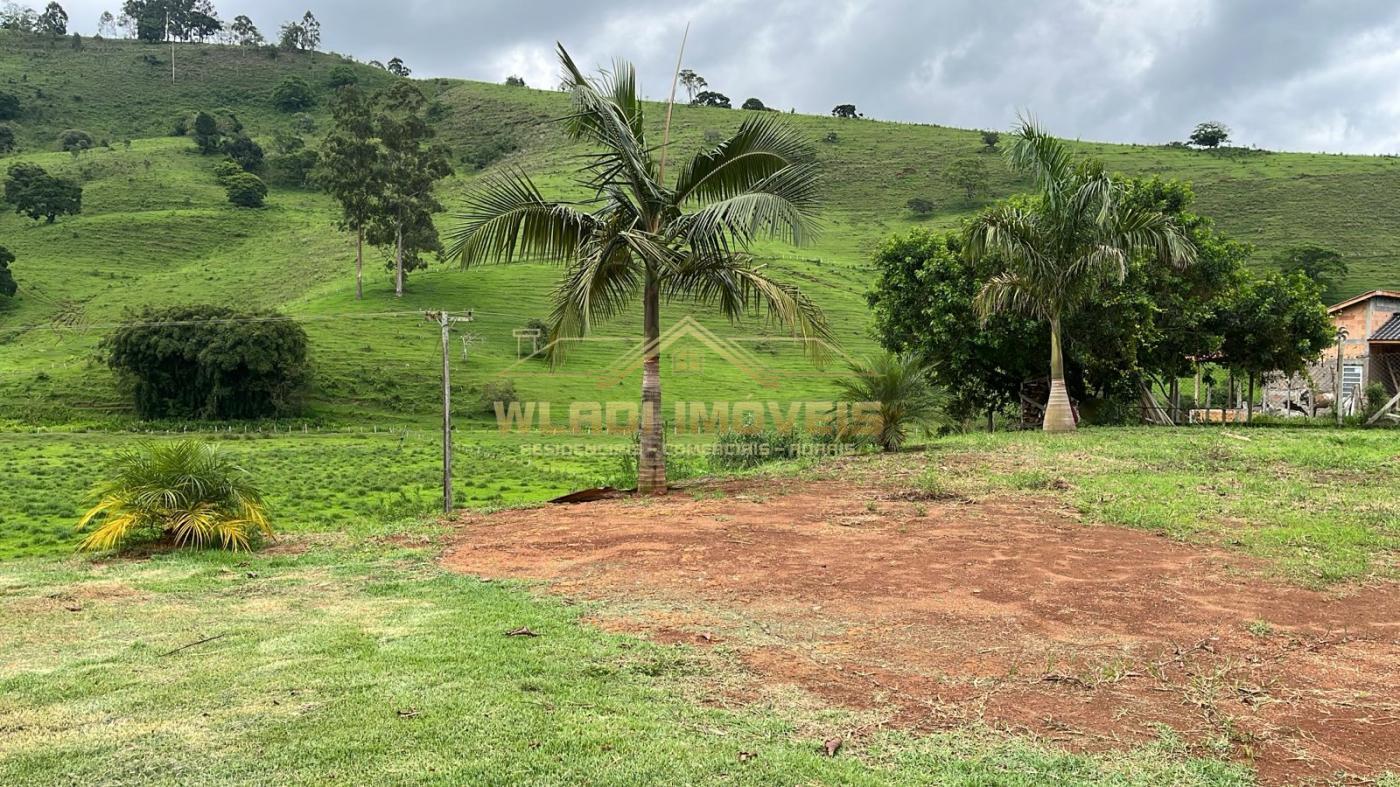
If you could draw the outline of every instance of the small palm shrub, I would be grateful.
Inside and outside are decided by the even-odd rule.
[[[924,366],[922,358],[914,352],[897,355],[886,353],[861,364],[852,364],[852,377],[839,383],[844,397],[851,402],[866,402],[878,404],[878,421],[875,425],[874,441],[885,451],[897,451],[906,441],[911,428],[919,427],[927,431],[936,421],[940,412],[940,400]]]
[[[99,486],[93,495],[97,502],[78,522],[78,530],[93,529],[81,543],[81,550],[100,551],[118,549],[133,540],[167,540],[179,547],[217,547],[228,550],[250,550],[253,538],[272,535],[262,498],[246,471],[209,444],[196,440],[146,444],[122,453],[115,462],[113,479]]]

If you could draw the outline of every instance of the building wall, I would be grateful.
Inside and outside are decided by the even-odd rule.
[[[1383,297],[1379,296],[1353,304],[1333,314],[1334,325],[1347,330],[1348,338],[1343,345],[1343,357],[1347,359],[1355,359],[1364,357],[1371,354],[1367,339],[1391,318],[1395,314],[1400,312],[1400,298]],[[1323,357],[1335,360],[1336,353],[1335,348],[1328,350]]]

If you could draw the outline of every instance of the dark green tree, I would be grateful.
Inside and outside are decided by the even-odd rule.
[[[1268,272],[1246,277],[1218,314],[1218,329],[1223,337],[1222,351],[1227,365],[1244,374],[1249,384],[1248,404],[1252,410],[1255,383],[1263,374],[1276,371],[1288,374],[1300,373],[1336,340],[1336,328],[1322,301],[1317,285],[1301,272],[1290,273]]]
[[[847,119],[852,119],[860,116],[854,104],[841,104],[832,109],[832,116]]]
[[[290,76],[281,81],[274,89],[272,96],[273,105],[278,109],[284,112],[302,112],[315,105],[315,95],[310,85],[302,77]]]
[[[328,81],[328,86],[333,90],[337,90],[344,87],[357,84],[359,81],[359,75],[357,71],[354,67],[347,64],[340,64],[332,68],[329,74]]]
[[[42,13],[36,18],[35,31],[56,37],[66,35],[69,17],[66,11],[56,2],[49,2]]]
[[[340,226],[356,234],[356,254],[355,275],[357,300],[363,298],[363,249],[366,230],[386,187],[385,181],[384,152],[377,137],[373,105],[362,91],[352,86],[341,90],[331,104],[333,127],[322,143],[315,179],[341,206]]]
[[[88,150],[95,146],[94,138],[87,132],[79,129],[66,129],[59,134],[58,141],[60,148],[66,152]]]
[[[704,90],[708,86],[708,82],[700,75],[691,69],[684,69],[679,74],[679,80],[687,92],[688,101],[693,102],[697,94]]]
[[[516,87],[527,87],[526,81],[521,77],[517,75],[511,75],[506,78],[505,83],[507,86]]]
[[[1222,123],[1214,121],[1199,123],[1189,137],[1191,143],[1200,147],[1211,149],[1216,148],[1228,141],[1230,136],[1230,129]]]
[[[201,153],[205,155],[211,155],[220,151],[222,147],[223,135],[218,122],[213,116],[206,112],[201,111],[196,114],[192,128],[192,137]]]
[[[403,80],[394,84],[378,96],[374,119],[374,133],[382,146],[383,186],[374,197],[365,237],[374,245],[391,247],[396,297],[402,297],[405,277],[409,271],[427,265],[422,255],[429,252],[441,254],[442,247],[431,215],[443,209],[434,194],[435,182],[453,173],[446,150],[433,143],[435,134],[425,115],[427,100],[415,85]]]
[[[262,171],[264,163],[264,152],[260,145],[247,136],[242,134],[224,139],[220,149],[227,157],[235,162],[247,172],[252,173],[258,173]]]
[[[16,259],[14,254],[4,247],[0,245],[0,296],[11,299],[19,289],[13,276],[10,266]]]
[[[6,124],[0,124],[0,155],[5,155],[13,152],[16,148],[16,136],[13,128]]]
[[[997,412],[1017,404],[1023,381],[1045,376],[1042,358],[1050,351],[1046,337],[1033,320],[1015,315],[994,315],[983,325],[976,307],[977,295],[999,266],[993,261],[974,263],[966,260],[959,235],[916,230],[882,242],[873,256],[880,275],[874,289],[867,296],[874,314],[876,333],[883,347],[895,353],[918,352],[933,382],[948,395],[943,405],[950,416],[960,421]]]
[[[398,77],[405,78],[409,77],[413,71],[407,67],[402,59],[398,57],[392,57],[385,68],[388,72]]]
[[[730,109],[731,105],[730,99],[722,93],[706,90],[695,95],[691,102],[692,105],[697,106]]]
[[[229,27],[234,43],[239,46],[260,46],[265,43],[262,35],[251,19],[245,15],[238,15],[233,20]]]
[[[1301,273],[1318,286],[1325,300],[1333,303],[1340,298],[1340,286],[1349,273],[1349,266],[1340,253],[1334,250],[1316,245],[1309,244],[1288,248],[1276,255],[1273,261],[1283,273]]]
[[[906,203],[906,207],[916,218],[926,218],[934,213],[935,207],[934,203],[930,200],[924,197],[913,197]]]
[[[999,132],[992,130],[983,130],[980,135],[985,151],[990,152],[997,152],[1000,140],[1000,136]]]
[[[310,376],[306,333],[295,321],[273,312],[236,310],[226,306],[146,307],[101,341],[100,351],[106,363],[131,390],[136,411],[144,418],[246,419],[296,414]]]
[[[766,105],[759,99],[755,97],[751,97],[744,102],[741,106],[741,109],[753,111],[766,111],[767,109]]]
[[[0,91],[0,120],[10,120],[18,118],[21,112],[22,106],[19,97],[13,93],[5,91]]]
[[[16,163],[9,168],[4,193],[4,201],[15,206],[16,212],[35,220],[44,219],[51,224],[61,215],[75,215],[81,212],[82,194],[81,184],[73,180],[51,176],[40,166],[30,163]]]

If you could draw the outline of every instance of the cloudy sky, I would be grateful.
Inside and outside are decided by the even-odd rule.
[[[777,108],[822,114],[838,103],[854,103],[869,117],[967,127],[1006,128],[1020,109],[1029,109],[1056,134],[1087,139],[1155,143],[1184,138],[1197,121],[1217,119],[1229,124],[1238,143],[1280,150],[1400,154],[1400,2],[1385,0],[696,0],[685,2],[622,0],[407,0],[318,2],[311,7],[323,24],[323,47],[365,60],[400,56],[419,76],[449,76],[494,81],[519,73],[533,86],[556,83],[552,44],[562,40],[580,63],[601,64],[620,54],[638,63],[648,95],[663,98],[684,27],[692,26],[684,63],[737,103],[752,95]],[[291,14],[286,3],[272,0],[214,0],[223,19],[247,13],[270,39]],[[119,0],[67,0],[75,29],[91,32],[101,11],[118,7]]]

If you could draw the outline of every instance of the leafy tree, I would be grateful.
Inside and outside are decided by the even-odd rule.
[[[703,91],[695,95],[691,102],[692,106],[698,106],[729,109],[732,108],[730,99],[722,93],[711,91]]]
[[[69,17],[66,11],[56,2],[49,2],[42,13],[37,18],[35,24],[35,31],[56,37],[66,35]]]
[[[960,236],[919,230],[883,241],[873,256],[880,274],[874,290],[868,295],[880,344],[893,353],[917,352],[923,359],[931,379],[946,395],[945,409],[950,416],[961,421],[1017,404],[1022,383],[1045,373],[1034,359],[1049,351],[1046,339],[1033,321],[1015,314],[993,315],[982,324],[974,301],[997,267],[996,259],[974,263],[965,257]]]
[[[223,135],[216,119],[206,112],[201,111],[196,114],[192,128],[194,140],[202,155],[210,155],[218,152],[222,149]]]
[[[517,75],[511,75],[506,78],[505,83],[507,86],[516,87],[527,87],[526,82],[523,78]]]
[[[15,255],[4,247],[0,245],[0,296],[11,299],[19,289],[12,273],[10,266],[16,259]]]
[[[103,11],[99,18],[97,29],[99,38],[116,38],[118,33],[116,19],[110,11]]]
[[[658,145],[650,143],[634,68],[624,61],[600,78],[588,80],[561,46],[558,53],[571,86],[572,110],[564,122],[571,138],[598,146],[581,175],[595,190],[592,211],[579,210],[576,202],[548,202],[525,174],[509,170],[486,180],[471,193],[451,237],[449,256],[469,266],[492,261],[550,260],[568,266],[556,291],[550,335],[566,339],[585,335],[597,321],[613,317],[640,299],[643,315],[642,417],[638,467],[638,490],[647,495],[666,492],[660,374],[661,300],[683,297],[714,306],[735,320],[751,309],[763,311],[807,340],[831,339],[831,333],[819,309],[795,288],[773,281],[746,251],[755,239],[768,233],[799,243],[807,239],[817,212],[817,171],[809,150],[799,135],[768,113],[749,117],[729,139],[681,164],[673,182],[666,181],[666,138]]]
[[[10,92],[0,91],[0,120],[12,120],[18,118],[21,112],[22,105],[18,96]]]
[[[80,184],[73,180],[51,176],[40,166],[30,163],[16,163],[9,168],[4,193],[4,201],[15,206],[16,212],[35,220],[42,218],[52,225],[60,215],[75,215],[81,212],[82,189]]]
[[[0,124],[0,155],[5,155],[11,153],[16,149],[16,136],[14,130],[11,126],[4,124]]]
[[[223,26],[209,0],[126,0],[123,6],[123,19],[135,28],[137,39],[151,43],[169,40],[180,41],[202,41],[219,32]]]
[[[937,420],[940,408],[939,398],[920,355],[914,351],[901,354],[883,353],[863,363],[851,364],[852,377],[837,383],[845,401],[879,403],[875,442],[886,452],[897,451],[906,441],[911,428],[918,427],[927,431]]]
[[[134,539],[166,539],[178,547],[216,546],[230,551],[249,550],[255,537],[272,535],[262,496],[247,472],[208,443],[189,439],[173,442],[143,444],[120,453],[113,468],[115,477],[99,486],[94,493],[96,504],[79,520],[79,531],[96,524],[95,530],[84,539],[79,548],[88,551],[117,550]]]
[[[841,104],[834,107],[831,114],[835,117],[849,119],[860,117],[855,104]]]
[[[978,307],[983,316],[1006,310],[1024,313],[1049,323],[1051,344],[1051,393],[1044,424],[1045,431],[1073,431],[1076,426],[1066,389],[1062,334],[1063,321],[1093,297],[1106,281],[1123,281],[1132,255],[1149,252],[1164,262],[1183,266],[1195,260],[1195,249],[1178,224],[1161,212],[1141,209],[1118,200],[1122,189],[1096,161],[1075,162],[1064,143],[1048,135],[1028,121],[1021,124],[1007,156],[1014,169],[1034,177],[1040,193],[1032,200],[1008,201],[978,216],[968,228],[968,251],[974,260],[999,257],[1005,267],[985,284],[978,297]]]
[[[234,43],[240,46],[262,46],[265,42],[263,36],[251,19],[245,15],[238,15],[233,20],[229,28]]]
[[[306,334],[297,322],[271,311],[240,311],[227,306],[197,305],[143,309],[102,340],[98,348],[106,363],[131,390],[136,411],[144,418],[246,419],[296,414],[310,377]]]
[[[916,197],[910,199],[906,204],[906,208],[917,217],[924,218],[931,216],[935,209],[934,203],[929,199],[922,197]]]
[[[32,8],[24,7],[12,2],[7,2],[0,10],[0,29],[26,33],[34,32],[37,22],[37,16]]]
[[[317,151],[302,147],[280,153],[268,159],[268,181],[276,185],[298,188],[312,188],[315,184],[314,173],[320,159]]]
[[[222,185],[227,186],[231,179],[245,172],[245,170],[236,162],[230,159],[225,159],[214,166],[214,174],[217,181]]]
[[[404,64],[403,60],[398,57],[393,57],[384,68],[390,73],[398,77],[405,78],[411,76],[412,70]]]
[[[693,103],[698,93],[708,87],[707,81],[701,76],[691,69],[683,69],[679,74],[679,80],[687,92],[688,102]]]
[[[320,159],[315,176],[317,181],[341,206],[340,226],[356,233],[356,256],[355,275],[357,300],[363,299],[363,249],[366,229],[372,216],[374,207],[385,189],[383,155],[376,133],[372,104],[361,90],[351,87],[341,91],[332,102],[331,109],[334,125],[321,145]]]
[[[88,150],[95,146],[93,138],[88,132],[78,129],[66,129],[59,134],[58,141],[61,149],[66,152]]]
[[[258,208],[263,207],[268,190],[264,182],[257,176],[246,171],[230,176],[224,180],[228,201],[236,206],[248,208]]]
[[[966,200],[970,202],[976,200],[979,195],[986,192],[988,188],[988,178],[987,169],[982,159],[972,158],[963,158],[954,162],[949,166],[946,175],[950,183],[962,190]]]
[[[742,104],[741,108],[745,110],[756,111],[765,111],[768,109],[761,100],[755,97],[751,97]]]
[[[446,150],[432,143],[436,133],[423,115],[427,102],[420,90],[410,82],[397,82],[379,95],[374,120],[374,133],[382,147],[382,186],[374,197],[365,237],[374,245],[391,247],[396,297],[402,297],[406,273],[426,265],[421,255],[429,252],[441,254],[442,246],[431,215],[444,209],[434,195],[435,182],[453,173]]]
[[[300,24],[302,36],[300,49],[311,51],[318,51],[321,41],[321,24],[309,9],[304,14]]]
[[[992,130],[983,130],[980,134],[984,149],[988,152],[997,152],[1000,141],[1000,136],[999,132]]]
[[[235,162],[245,171],[249,173],[257,173],[262,171],[264,163],[264,152],[261,146],[246,135],[239,134],[225,139],[221,146],[222,152],[230,159]]]
[[[272,96],[274,106],[281,111],[290,113],[304,111],[315,105],[315,95],[310,85],[302,77],[290,76],[282,80],[274,89]]]
[[[1274,259],[1276,265],[1285,273],[1301,273],[1316,284],[1325,298],[1330,301],[1337,301],[1339,287],[1349,274],[1349,266],[1341,254],[1334,250],[1309,244],[1289,248],[1279,253]]]
[[[1248,276],[1217,317],[1223,338],[1222,350],[1228,366],[1244,373],[1249,382],[1250,392],[1248,400],[1252,409],[1254,382],[1263,374],[1275,371],[1291,374],[1300,373],[1335,341],[1336,329],[1321,299],[1317,285],[1301,272],[1290,273],[1269,272],[1262,275]]]
[[[1213,149],[1218,147],[1229,140],[1230,132],[1229,128],[1220,122],[1211,121],[1198,124],[1189,137],[1190,142],[1200,147]]]
[[[359,76],[355,68],[347,64],[340,64],[331,69],[328,79],[328,86],[334,90],[351,85],[359,84]]]

